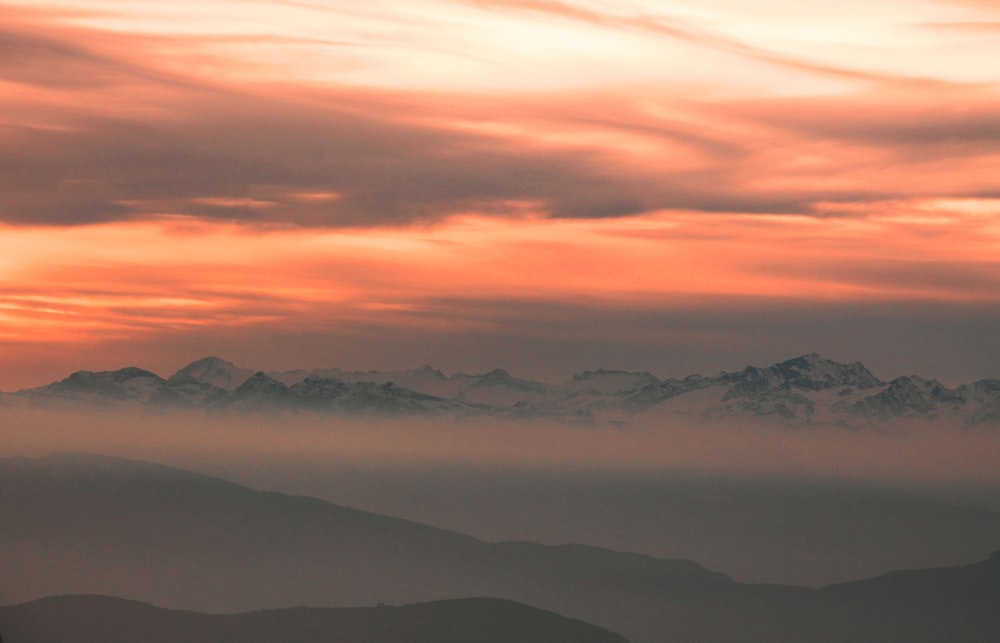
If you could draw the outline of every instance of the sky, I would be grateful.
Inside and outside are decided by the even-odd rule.
[[[595,367],[647,370],[662,377],[763,365],[812,351],[843,361],[861,360],[883,379],[916,372],[954,384],[1000,374],[1000,64],[1000,2],[989,0],[702,1],[596,0],[424,0],[359,2],[307,0],[35,0],[0,4],[0,391],[40,385],[75,371],[141,366],[166,375],[210,353],[252,368],[409,368],[429,363],[448,372],[502,369],[552,381]]]

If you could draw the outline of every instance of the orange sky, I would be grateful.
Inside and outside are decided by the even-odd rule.
[[[37,0],[0,6],[0,390],[38,385],[74,370],[140,365],[167,373],[209,352],[257,367],[409,367],[426,361],[453,371],[504,367],[542,377],[600,366],[648,369],[662,375],[731,368],[819,349],[835,358],[869,361],[882,377],[914,371],[949,378],[1000,376],[1000,104],[1000,7],[977,1],[851,0],[842,3],[712,0],[697,3],[501,0],[417,0],[390,2]]]

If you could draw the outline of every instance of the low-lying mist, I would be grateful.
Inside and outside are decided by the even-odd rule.
[[[236,415],[193,413],[148,414],[136,411],[69,411],[0,409],[0,456],[36,456],[58,451],[80,451],[150,460],[180,466],[243,465],[286,466],[346,465],[366,467],[444,467],[520,469],[593,469],[639,473],[668,471],[884,480],[945,481],[999,481],[1000,432],[935,428],[931,425],[907,426],[905,430],[856,431],[829,427],[792,429],[762,425],[715,425],[679,421],[632,424],[622,428],[511,421],[359,418],[313,415]]]

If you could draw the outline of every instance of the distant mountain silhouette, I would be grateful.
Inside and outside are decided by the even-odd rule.
[[[76,595],[46,598],[26,604],[0,608],[0,621],[11,643],[327,643],[613,643],[627,643],[626,639],[601,628],[514,602],[488,598],[461,599],[409,605],[360,608],[294,608],[260,611],[234,615],[212,615],[189,611],[168,610],[145,603],[101,596]]]
[[[640,552],[653,556],[690,559],[746,582],[790,584],[817,587],[881,574],[893,569],[950,565],[978,560],[1000,546],[1000,512],[961,505],[894,488],[885,482],[681,471],[643,472],[575,470],[487,471],[463,467],[413,473],[390,468],[361,473],[353,469],[329,470],[303,469],[286,488],[328,489],[329,497],[392,515],[414,519],[483,538],[500,540],[525,539],[548,543],[582,542],[618,550]],[[415,504],[408,500],[415,496],[423,500]]]
[[[855,427],[919,420],[949,425],[984,426],[1000,424],[1000,380],[988,379],[950,389],[933,380],[908,375],[884,383],[859,362],[844,364],[810,353],[765,367],[748,366],[740,371],[709,376],[696,375],[661,380],[650,374],[599,369],[581,373],[558,385],[518,378],[499,368],[481,375],[457,374],[449,377],[429,366],[407,371],[348,371],[325,369],[272,372],[254,371],[212,356],[197,360],[166,379],[136,367],[104,372],[79,371],[58,382],[1,396],[4,403],[47,407],[84,405],[92,407],[140,406],[149,410],[198,409],[210,411],[286,413],[307,412],[371,415],[440,415],[521,420],[543,419],[578,424],[616,424],[648,418],[680,418],[690,421],[765,421],[769,423],[827,425]]]
[[[689,561],[660,559],[579,545],[547,546],[534,543],[487,543],[459,534],[306,498],[252,490],[223,480],[151,464],[107,457],[66,454],[32,460],[20,458],[0,460],[0,569],[4,570],[0,602],[11,603],[60,594],[99,594],[131,597],[170,607],[215,611],[239,611],[297,605],[368,606],[486,595],[521,602],[622,633],[635,643],[677,642],[770,641],[776,643],[884,641],[997,641],[1000,634],[996,560],[951,572],[923,572],[918,586],[943,589],[912,594],[895,590],[897,576],[817,590],[783,586],[741,584]],[[967,638],[939,637],[946,630],[968,634]],[[0,630],[10,637],[8,626],[0,622]]]
[[[833,585],[824,590],[830,594],[855,597],[862,600],[915,601],[940,604],[953,600],[976,600],[986,597],[1000,598],[1000,550],[992,553],[987,560],[960,566],[893,571],[874,578]]]
[[[943,641],[967,643],[990,643],[1000,639],[1000,553],[995,551],[988,560],[961,566],[895,571],[876,578],[835,585],[823,591],[825,600],[832,608],[851,614],[851,620],[838,625],[841,631],[850,628],[865,635],[856,639],[860,641],[904,641],[908,643],[931,643]]]

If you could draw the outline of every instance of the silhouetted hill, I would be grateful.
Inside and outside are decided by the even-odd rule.
[[[462,563],[484,544],[460,534],[331,504],[316,499],[251,490],[228,481],[143,462],[78,454],[60,454],[36,460],[18,459],[0,461],[0,538],[12,543],[0,551],[7,577],[18,582],[3,586],[4,599],[26,599],[61,593],[94,593],[143,597],[162,604],[218,610],[242,610],[294,604],[360,605],[455,596],[447,590],[460,581]],[[387,575],[405,567],[414,575],[386,585]]]
[[[961,566],[895,571],[879,577],[831,586],[823,591],[825,601],[843,613],[851,613],[851,621],[842,624],[861,634],[856,641],[897,641],[909,643],[961,642],[966,643],[994,643],[1000,639],[1000,552],[995,552],[988,560]]]
[[[954,565],[982,559],[1000,545],[1000,513],[930,498],[875,482],[805,479],[801,477],[672,472],[635,472],[579,470],[488,470],[453,467],[415,472],[388,467],[368,470],[303,467],[291,473],[259,477],[262,485],[322,493],[350,505],[427,523],[490,540],[529,540],[551,544],[578,542],[621,551],[641,552],[651,556],[691,559],[745,582],[776,583],[816,587],[874,576],[896,569]]]
[[[970,582],[964,569],[954,572],[955,583],[945,571],[923,585],[967,588],[909,597],[904,592],[872,590],[870,584],[814,590],[786,586],[741,584],[689,561],[667,560],[579,545],[547,546],[534,543],[486,543],[463,535],[302,497],[256,491],[219,479],[146,463],[96,456],[60,455],[35,460],[19,459],[0,460],[0,567],[3,571],[0,601],[9,603],[68,593],[126,596],[166,606],[207,611],[237,611],[299,605],[371,606],[380,603],[406,603],[484,595],[521,602],[617,631],[637,643],[767,641],[773,643],[888,641],[925,641],[924,632],[958,631],[962,636],[935,639],[959,643],[1000,639],[996,590],[998,569],[995,560],[973,569],[980,581]],[[917,639],[898,636],[916,631]]]
[[[252,490],[223,480],[154,464],[101,456],[61,454],[38,459],[0,459],[0,569],[4,569],[0,600],[7,603],[66,593],[128,596],[172,607],[216,611],[241,611],[293,605],[365,606],[380,603],[403,603],[469,596],[494,596],[528,603],[581,619],[593,611],[613,612],[614,601],[639,587],[643,592],[700,583],[732,585],[730,578],[687,561],[662,560],[588,547],[551,547],[523,544],[489,544],[460,534],[298,496]]]
[[[878,577],[833,585],[824,590],[832,595],[857,597],[864,600],[911,601],[915,600],[938,604],[952,600],[977,599],[989,596],[1000,601],[1000,550],[991,554],[987,560],[959,566],[893,571]]]
[[[515,602],[486,598],[471,598],[410,605],[361,608],[294,608],[260,611],[234,615],[213,615],[188,611],[168,610],[144,603],[100,596],[77,596],[48,597],[26,604],[0,608],[0,627],[7,643],[230,643],[459,643],[627,643],[623,637],[589,624]]]

